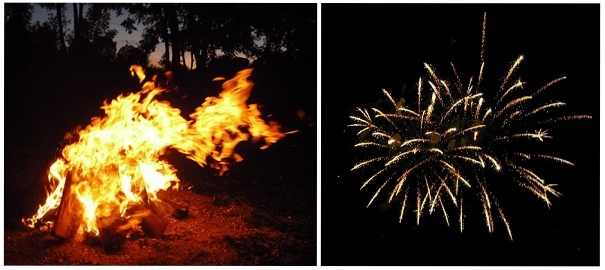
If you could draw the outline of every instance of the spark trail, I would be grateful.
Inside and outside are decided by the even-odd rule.
[[[545,153],[524,153],[513,151],[520,142],[537,144],[554,138],[548,132],[547,125],[571,120],[592,119],[590,115],[550,116],[551,110],[564,106],[563,102],[540,103],[531,99],[566,78],[561,77],[532,92],[522,94],[524,82],[512,79],[524,56],[519,56],[509,69],[498,89],[481,89],[485,64],[484,53],[486,18],[484,13],[479,75],[476,81],[471,77],[467,85],[463,84],[453,63],[450,63],[455,80],[450,82],[435,72],[431,65],[424,63],[428,79],[419,78],[417,85],[417,104],[396,104],[390,93],[383,89],[383,93],[390,101],[386,109],[370,108],[357,108],[357,114],[350,116],[351,123],[348,127],[357,131],[360,141],[355,146],[371,154],[353,166],[352,171],[364,169],[373,173],[361,188],[378,187],[369,202],[368,207],[381,195],[387,195],[389,203],[400,204],[399,223],[404,218],[405,211],[415,207],[416,221],[418,225],[423,214],[441,213],[449,227],[450,222],[457,219],[461,233],[464,227],[463,212],[468,214],[471,199],[481,204],[480,212],[490,233],[494,230],[494,214],[503,223],[512,242],[512,232],[504,213],[490,189],[490,176],[499,175],[510,176],[511,182],[526,189],[547,204],[551,204],[549,197],[562,195],[523,162],[532,159],[560,164],[573,165],[570,161]]]

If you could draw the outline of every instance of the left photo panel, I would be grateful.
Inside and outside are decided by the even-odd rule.
[[[4,157],[4,265],[216,265],[317,266],[317,261],[317,102],[317,4],[267,4],[153,3],[149,4],[95,3],[4,3]]]

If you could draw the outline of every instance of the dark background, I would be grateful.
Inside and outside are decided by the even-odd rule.
[[[322,56],[321,87],[322,91],[321,204],[321,265],[554,265],[599,265],[599,69],[599,4],[572,5],[568,4],[497,4],[491,5],[457,4],[322,4]],[[498,87],[513,62],[522,54],[524,59],[512,78],[520,78],[525,82],[524,91],[532,91],[561,76],[568,77],[540,95],[544,102],[561,101],[568,104],[554,111],[563,115],[590,114],[594,119],[563,122],[550,126],[549,133],[555,138],[545,143],[552,154],[574,162],[575,166],[544,162],[532,168],[549,183],[556,183],[563,196],[559,198],[552,197],[550,210],[543,201],[523,188],[513,188],[498,198],[512,229],[514,241],[510,241],[505,228],[498,217],[494,216],[495,231],[490,234],[482,220],[482,209],[467,210],[464,232],[459,232],[457,219],[450,217],[451,226],[447,227],[441,215],[423,216],[418,227],[409,211],[402,223],[398,223],[398,204],[394,212],[378,198],[370,208],[366,206],[375,190],[359,190],[364,180],[371,176],[349,171],[361,157],[353,147],[355,131],[345,129],[356,106],[371,108],[382,96],[382,88],[387,89],[397,101],[404,85],[414,93],[419,76],[425,76],[424,62],[433,65],[441,76],[451,78],[449,62],[453,60],[464,85],[472,75],[475,81],[479,70],[483,16],[486,10],[487,14],[483,91],[493,85]]]

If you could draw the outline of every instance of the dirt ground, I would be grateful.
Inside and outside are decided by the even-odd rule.
[[[311,265],[315,264],[315,241],[304,234],[312,234],[314,218],[307,218],[299,216],[273,215],[267,212],[254,209],[250,204],[236,198],[226,197],[213,197],[187,192],[180,192],[183,199],[191,204],[188,218],[180,220],[172,218],[163,236],[158,239],[142,236],[127,240],[118,250],[107,250],[97,245],[91,245],[75,240],[61,241],[45,233],[34,230],[19,229],[6,232],[4,237],[5,245],[5,265]]]
[[[291,137],[265,150],[249,149],[244,161],[234,165],[227,175],[219,177],[183,158],[175,161],[182,181],[182,190],[168,192],[173,201],[190,206],[186,219],[169,218],[169,225],[161,238],[153,238],[136,233],[116,249],[107,250],[98,244],[89,244],[75,239],[60,240],[47,233],[26,227],[15,218],[5,220],[4,239],[4,265],[308,265],[317,265],[317,231],[316,158],[315,138],[306,134],[301,137]]]

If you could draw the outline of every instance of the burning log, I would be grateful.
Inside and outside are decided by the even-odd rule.
[[[124,219],[117,219],[108,227],[100,228],[99,234],[99,238],[104,248],[107,249],[120,246],[125,242],[126,238],[126,231],[119,228],[127,223]]]
[[[72,190],[74,189],[73,182],[74,177],[72,172],[67,172],[66,180],[60,204],[57,211],[57,215],[51,233],[55,237],[66,239],[73,237],[76,233],[81,225],[82,214],[83,208],[79,200],[74,196]]]
[[[43,217],[38,220],[35,220],[32,227],[42,232],[48,232],[52,230],[54,221],[55,221],[57,214],[57,208],[56,208],[47,212]]]
[[[97,226],[99,230],[99,238],[102,245],[106,249],[117,247],[124,243],[126,239],[126,232],[130,227],[128,222],[129,221],[121,217],[120,211],[118,205],[114,204],[106,204],[98,206],[97,210]]]
[[[177,219],[184,219],[188,217],[189,209],[187,206],[180,204],[174,202],[168,199],[166,199],[165,203],[171,206],[173,210],[172,215],[174,217]]]
[[[148,235],[153,238],[160,238],[164,233],[168,225],[168,220],[157,215],[150,211],[149,210],[149,215],[145,216],[141,224],[144,232]]]
[[[144,233],[150,237],[155,238],[160,238],[164,233],[168,225],[168,220],[152,212],[152,211],[141,205],[133,205],[127,212],[131,213],[130,218],[134,220],[140,220],[140,224],[142,229]]]
[[[167,192],[160,190],[157,194],[158,199],[164,204],[168,206],[171,210],[170,214],[175,218],[179,219],[183,219],[187,217],[189,212],[189,208],[188,205],[178,203],[169,198]]]
[[[149,203],[149,210],[160,217],[165,218],[171,216],[174,211],[174,209],[169,205],[161,201],[150,200]]]
[[[100,221],[98,225],[99,227],[99,234],[92,232],[86,232],[84,238],[85,243],[91,246],[101,246],[107,250],[120,247],[126,240],[128,231],[127,229],[129,221],[123,218],[119,218],[117,219],[113,219],[112,223],[107,227],[102,227],[101,223],[108,222],[106,221]],[[103,220],[104,218],[98,219]]]
[[[127,234],[128,230],[120,229],[128,223],[128,221],[124,219],[116,219],[109,227],[99,228],[99,234],[97,235],[93,232],[89,232],[85,233],[84,240],[85,243],[91,246],[101,246],[107,250],[120,247],[127,239]]]
[[[159,200],[155,201],[151,199],[149,203],[150,207],[150,210],[157,215],[161,217],[166,218],[171,216],[177,219],[183,219],[187,217],[189,210],[187,206],[180,204],[176,203],[169,199]]]

